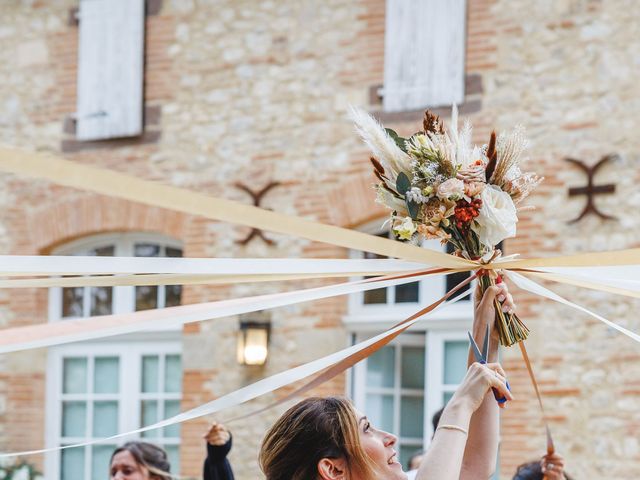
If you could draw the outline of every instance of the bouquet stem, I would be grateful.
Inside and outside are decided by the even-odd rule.
[[[496,315],[496,324],[499,334],[500,344],[507,347],[511,346],[526,339],[529,334],[529,330],[516,314],[503,312],[501,303],[496,299],[494,299],[494,304]],[[491,286],[496,285],[496,280],[491,274],[486,274],[479,277],[482,294]]]

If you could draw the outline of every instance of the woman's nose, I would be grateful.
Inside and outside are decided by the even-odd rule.
[[[396,444],[398,440],[396,436],[390,433],[386,432],[384,432],[384,445],[387,446],[392,446]]]

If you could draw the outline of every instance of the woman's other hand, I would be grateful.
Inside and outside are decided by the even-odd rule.
[[[541,464],[541,469],[543,473],[547,480],[564,480],[564,458],[558,454],[554,453],[555,454],[549,454],[542,457]]]
[[[222,424],[213,421],[207,433],[203,436],[210,445],[217,446],[221,446],[225,444],[229,441],[230,437],[230,433],[226,427]]]

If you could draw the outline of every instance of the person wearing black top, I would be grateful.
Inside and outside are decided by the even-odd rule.
[[[232,438],[230,433],[224,425],[213,422],[209,430],[204,436],[207,442],[207,456],[204,462],[203,471],[203,480],[234,480],[234,476],[229,462],[227,456],[232,446]]]

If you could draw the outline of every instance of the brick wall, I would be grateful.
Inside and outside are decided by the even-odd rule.
[[[385,215],[373,202],[367,150],[359,143],[345,115],[348,103],[366,106],[399,133],[412,133],[422,113],[384,114],[374,92],[383,83],[384,0],[277,1],[153,2],[146,22],[145,135],[136,139],[80,144],[73,139],[78,26],[68,18],[77,1],[0,4],[0,142],[62,152],[69,158],[247,203],[251,199],[234,185],[237,181],[259,189],[274,179],[282,184],[265,195],[263,207],[353,229]],[[640,174],[634,112],[638,97],[635,24],[637,16],[629,1],[569,0],[533,3],[522,0],[468,0],[467,96],[460,110],[473,121],[475,141],[485,143],[493,126],[502,129],[523,122],[532,138],[531,162],[547,179],[531,201],[539,210],[521,214],[518,238],[506,243],[506,252],[532,255],[638,246],[638,215],[633,207]],[[640,378],[637,347],[594,321],[518,292],[519,309],[533,330],[528,346],[544,395],[558,446],[577,478],[637,478],[639,450],[635,434]],[[277,243],[272,248],[258,239],[244,246],[237,243],[249,230],[11,176],[0,175],[0,252],[15,254],[48,253],[58,245],[86,235],[117,231],[155,231],[183,240],[185,257],[347,257],[345,249],[267,233]],[[343,298],[271,310],[272,330],[271,356],[266,368],[244,369],[235,364],[236,317],[187,326],[184,331],[184,410],[259,379],[339,349],[348,342],[341,320],[347,309]],[[46,351],[37,351],[0,358],[0,449],[38,449],[44,442]],[[503,353],[517,400],[503,415],[501,462],[502,479],[509,478],[517,464],[544,453],[544,436],[531,387],[517,350]],[[583,199],[566,199],[566,187],[584,182],[582,173],[562,161],[569,154],[591,163],[608,153],[619,152],[623,160],[602,170],[597,181],[617,183],[617,195],[597,199],[603,210],[620,216],[618,224],[591,217],[573,226],[565,223],[580,212]],[[240,480],[259,478],[255,460],[260,438],[282,409],[232,424],[236,443],[230,457]],[[47,295],[43,290],[0,291],[0,322],[6,327],[47,321]],[[272,292],[327,283],[313,281],[279,285],[191,286],[184,289],[184,303]],[[632,303],[566,287],[556,289],[637,331]],[[201,419],[182,426],[182,466],[185,475],[198,475],[203,453],[200,437],[210,419]],[[221,416],[221,420],[266,404],[291,390],[287,389]],[[345,379],[340,376],[314,393],[344,393]]]

